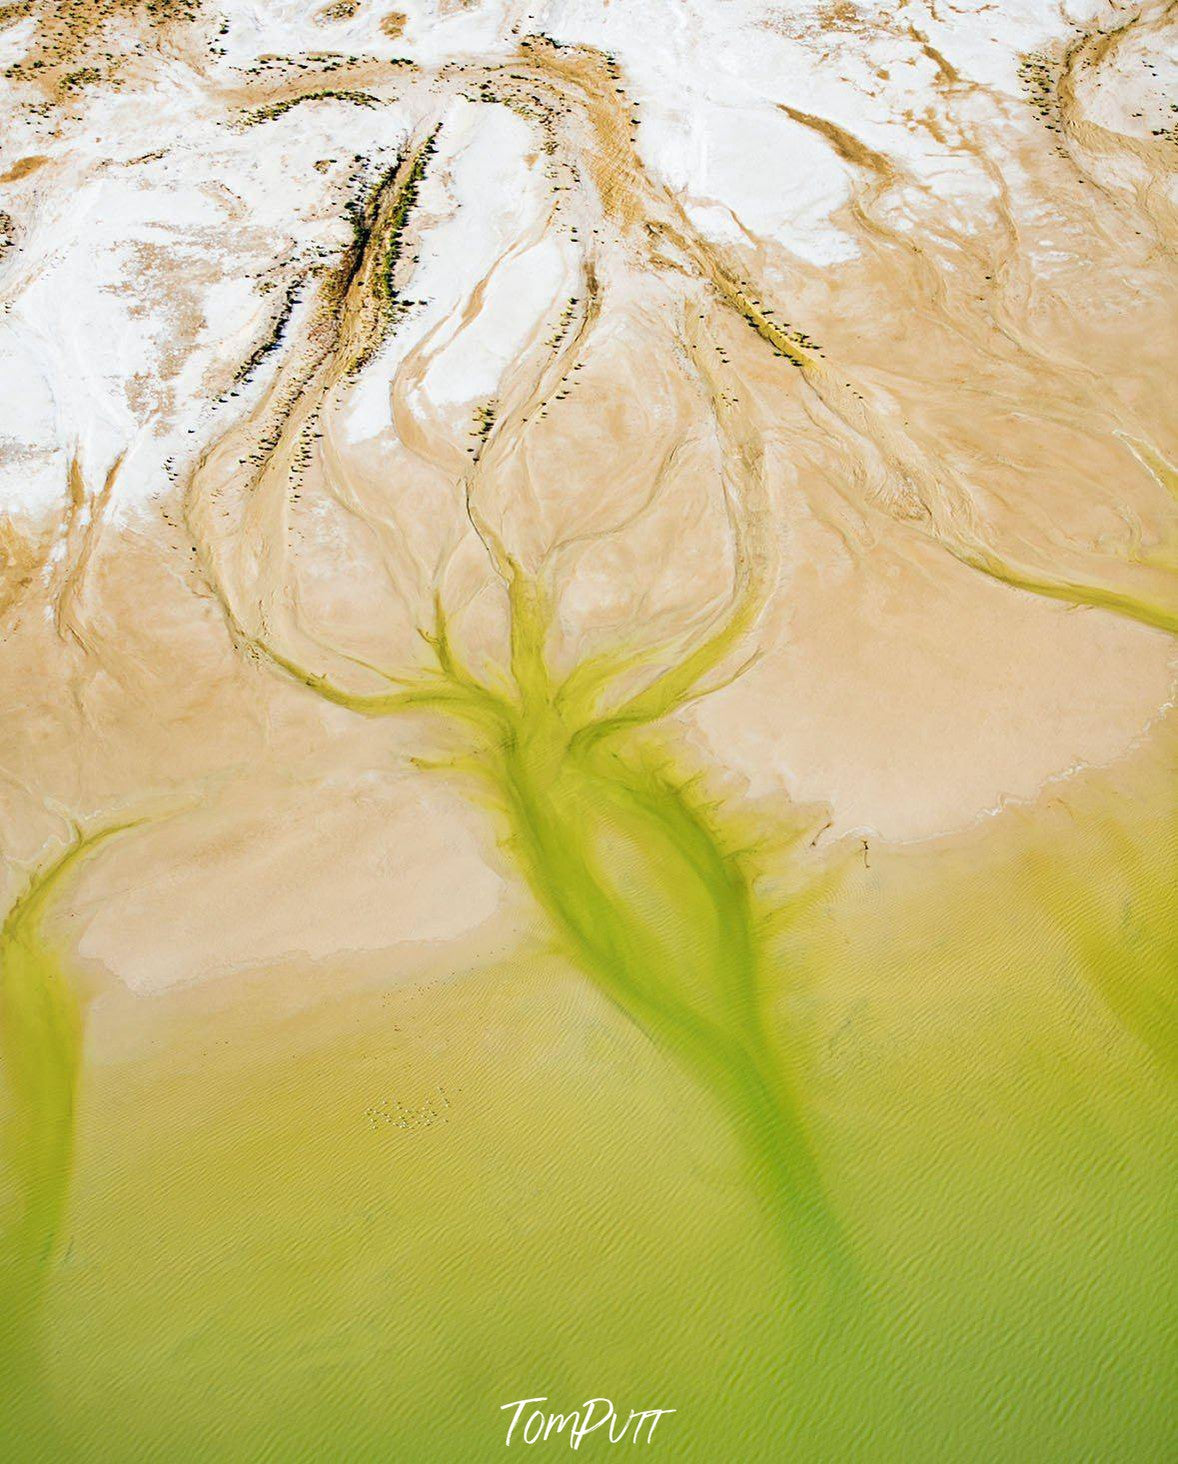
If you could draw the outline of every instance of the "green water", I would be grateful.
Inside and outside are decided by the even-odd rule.
[[[474,678],[437,625],[437,675],[374,699],[354,696],[272,658],[318,692],[368,715],[427,707],[467,733],[446,771],[485,803],[537,905],[536,931],[512,960],[387,975],[377,955],[144,998],[110,994],[83,1035],[68,963],[42,929],[82,845],[49,868],[8,916],[2,945],[10,1223],[5,1239],[5,1456],[24,1459],[485,1459],[501,1452],[511,1400],[545,1394],[560,1412],[603,1394],[623,1409],[672,1408],[651,1447],[674,1459],[1161,1459],[1172,1449],[1172,1211],[1174,895],[1178,826],[1169,730],[1119,783],[1092,775],[1043,808],[1004,815],[970,840],[833,868],[802,836],[753,819],[685,777],[654,726],[726,652],[740,620],[628,694],[621,661],[554,678],[545,651],[549,614],[536,586],[514,583],[511,666],[498,680]]]
[[[74,1142],[76,1100],[82,1060],[82,1019],[80,1002],[60,957],[42,938],[41,921],[54,894],[82,858],[121,828],[110,828],[88,836],[78,835],[60,856],[36,874],[12,906],[0,932],[0,1046],[8,1103],[0,1133],[0,1151],[11,1196],[0,1223],[0,1411],[19,1418],[38,1403],[35,1324],[38,1306],[50,1278],[65,1209]]]

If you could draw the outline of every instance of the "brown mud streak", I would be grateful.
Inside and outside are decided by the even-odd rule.
[[[80,613],[80,604],[88,571],[100,538],[114,487],[125,456],[120,453],[106,473],[101,489],[92,497],[88,496],[79,458],[75,455],[71,462],[68,475],[69,497],[65,531],[66,550],[55,593],[54,616],[55,630],[60,638],[70,637],[83,651],[94,650]]]
[[[588,159],[607,214],[632,234],[646,231],[648,264],[655,269],[667,264],[654,253],[653,241],[669,242],[691,270],[711,283],[719,299],[744,319],[766,343],[798,369],[804,383],[865,452],[879,452],[888,468],[886,480],[872,487],[888,514],[911,524],[967,566],[1015,588],[1076,604],[1096,605],[1172,632],[1178,631],[1178,610],[1074,575],[1059,575],[1048,562],[1026,561],[989,543],[969,486],[945,463],[932,464],[886,411],[881,411],[847,378],[847,373],[825,362],[815,347],[777,326],[717,246],[703,239],[690,223],[682,203],[666,185],[655,183],[639,159],[633,136],[614,98],[616,72],[600,54],[581,48],[559,47],[531,38],[527,53],[570,107],[579,101],[598,145]]]
[[[309,437],[331,392],[349,380],[371,358],[389,326],[388,303],[377,282],[390,265],[387,254],[392,226],[437,128],[419,132],[368,201],[352,248],[321,289],[307,337],[279,368],[275,380],[252,413],[199,459],[186,500],[186,513],[204,576],[210,585],[225,585],[224,567],[213,560],[230,553],[247,560],[230,579],[238,583],[262,582],[258,570],[263,552],[282,560],[285,550],[288,495],[309,453]],[[265,599],[256,606],[258,630],[264,635],[272,634],[275,606]],[[236,638],[241,628],[238,614],[217,594]],[[226,517],[242,530],[227,537],[216,530],[216,519]],[[228,454],[242,454],[235,466],[247,466],[246,472],[224,471]],[[273,584],[284,579],[281,563],[271,563],[268,577]],[[272,524],[280,528],[279,543],[268,530]]]
[[[1176,149],[1173,137],[1152,138],[1136,137],[1085,118],[1077,96],[1077,79],[1082,68],[1094,70],[1113,57],[1129,36],[1162,31],[1174,22],[1178,7],[1174,0],[1152,0],[1112,29],[1098,28],[1077,38],[1064,52],[1056,88],[1063,143],[1076,169],[1115,206],[1122,207],[1127,193],[1131,195],[1139,213],[1153,227],[1159,249],[1172,256],[1178,250],[1175,239],[1178,214],[1168,191],[1174,175]]]
[[[497,66],[449,63],[431,80],[451,95],[476,85],[479,99],[500,102],[537,119],[549,145],[577,175],[582,166],[595,183],[603,212],[651,272],[677,272],[706,282],[719,302],[739,315],[779,356],[789,361],[865,467],[858,486],[865,508],[875,507],[905,523],[971,568],[1018,589],[1077,604],[1096,606],[1175,632],[1178,612],[1166,605],[1169,592],[1136,593],[1091,580],[1080,565],[1060,571],[1061,546],[1002,548],[991,541],[969,485],[947,461],[931,462],[888,408],[877,407],[844,370],[830,364],[805,332],[784,330],[717,246],[703,238],[691,224],[681,200],[667,186],[653,180],[637,152],[630,104],[625,101],[616,62],[591,48],[565,46],[534,36],[523,39],[517,56]],[[285,367],[270,395],[279,397],[280,429],[254,433],[262,465],[247,479],[246,545],[235,552],[255,555],[258,529],[271,512],[270,495],[285,496],[307,446],[306,437],[328,392],[345,375],[340,362],[363,359],[364,344],[376,329],[380,306],[369,289],[375,254],[362,252],[353,262],[341,308],[324,310],[316,335],[324,338],[309,368]],[[796,120],[822,133],[842,155],[875,173],[880,190],[888,185],[887,162],[832,126],[799,113]],[[395,181],[377,212],[382,218],[395,204]],[[378,65],[361,68],[367,86],[377,85]],[[274,606],[258,604],[257,620],[265,629]],[[935,294],[935,265],[925,269],[926,282]],[[390,79],[404,87],[404,71],[394,67]],[[510,414],[513,426],[526,414],[526,405]],[[871,462],[882,462],[884,473],[871,471]],[[1016,347],[1025,344],[1005,330]]]

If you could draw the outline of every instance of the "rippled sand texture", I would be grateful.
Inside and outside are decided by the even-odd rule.
[[[708,3],[210,5],[121,3],[0,9],[6,80],[0,147],[0,687],[0,816],[8,898],[0,943],[0,1453],[31,1459],[491,1458],[504,1446],[503,1402],[534,1394],[675,1409],[657,1444],[676,1459],[1158,1459],[1173,1446],[1168,1273],[1178,866],[1173,697],[1178,601],[1178,453],[1173,414],[1176,55],[1174,8]]]

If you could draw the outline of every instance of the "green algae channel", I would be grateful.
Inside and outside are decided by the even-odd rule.
[[[745,595],[715,632],[624,702],[609,699],[610,685],[636,662],[608,656],[556,680],[545,658],[552,613],[541,588],[512,564],[508,591],[511,622],[510,693],[478,680],[461,662],[450,643],[441,606],[431,642],[439,672],[419,685],[373,697],[349,693],[267,651],[274,663],[332,702],[373,717],[405,710],[431,710],[475,729],[475,743],[452,767],[477,778],[508,826],[510,851],[568,955],[656,1046],[694,1075],[725,1111],[744,1148],[750,1177],[776,1227],[794,1289],[835,1294],[854,1278],[853,1262],[829,1203],[788,1063],[779,1051],[764,1003],[769,928],[789,912],[762,910],[755,890],[760,836],[737,830],[655,741],[640,742],[641,730],[674,711],[739,640],[753,611]]]
[[[10,1200],[0,1215],[0,1403],[16,1410],[33,1404],[36,1312],[54,1262],[67,1197],[74,1142],[77,1092],[81,1068],[83,1026],[80,1000],[58,953],[42,934],[42,922],[63,883],[94,848],[129,824],[84,836],[80,832],[63,854],[32,877],[24,893],[14,902],[0,932],[0,1050],[7,1101],[0,1126],[1,1152]]]
[[[801,1050],[798,1085],[830,1204],[850,1237],[865,1285],[832,1325],[806,1325],[822,1300],[797,1296],[781,1256],[777,1217],[746,1182],[750,1143],[689,1062],[653,1061],[649,1037],[578,961],[537,950],[488,961],[471,945],[390,972],[387,953],[357,953],[169,991],[150,1001],[114,990],[88,1015],[85,1132],[76,1154],[70,1213],[71,1263],[54,1268],[42,1298],[39,1356],[61,1434],[53,1450],[10,1432],[5,1457],[39,1460],[490,1460],[503,1454],[503,1402],[546,1393],[558,1409],[603,1394],[626,1408],[675,1407],[655,1441],[669,1460],[717,1461],[1162,1459],[1173,1451],[1172,1232],[1173,1035],[1166,1009],[1173,971],[1178,822],[1173,785],[1174,728],[1160,727],[1132,766],[1071,780],[963,838],[903,851],[880,846],[791,922],[778,949],[759,943],[762,1005],[788,1003]],[[380,1113],[442,1114],[404,1127]]]
[[[1024,571],[987,550],[950,545],[950,552],[963,563],[1010,587],[1080,607],[1102,609],[1178,637],[1178,601],[1152,601],[1139,594],[1132,594],[1093,582],[1049,578]]]

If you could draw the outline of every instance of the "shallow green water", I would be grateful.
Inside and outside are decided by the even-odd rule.
[[[809,1158],[856,1269],[853,1288],[801,1292],[780,1228],[787,1213],[750,1180],[750,1139],[731,1091],[650,1035],[570,961],[541,955],[382,989],[378,958],[144,1000],[111,994],[91,1015],[68,1203],[37,1307],[35,1333],[18,1342],[38,1403],[7,1420],[6,1457],[58,1459],[494,1458],[504,1446],[506,1401],[543,1394],[562,1412],[597,1394],[623,1408],[673,1408],[650,1447],[679,1459],[1162,1459],[1171,1446],[1173,1040],[1165,1021],[1174,957],[1173,884],[1178,838],[1154,768],[1141,786],[1081,785],[1070,807],[1004,816],[983,835],[931,853],[872,857],[760,948],[763,1028],[788,1053]],[[796,1183],[794,1131],[785,1130],[785,1174]]]
[[[598,1395],[627,1410],[670,1409],[652,1446],[674,1459],[1161,1459],[1171,1443],[1170,1269],[1178,815],[1169,727],[1133,767],[1077,780],[1030,811],[1008,812],[971,837],[854,862],[814,851],[802,830],[727,803],[684,775],[651,728],[728,649],[726,630],[628,699],[609,696],[620,662],[553,679],[539,594],[516,583],[509,691],[473,679],[437,628],[437,678],[379,699],[352,697],[274,658],[319,693],[369,715],[425,706],[470,730],[449,774],[470,779],[535,901],[536,925],[513,958],[479,969],[387,970],[376,955],[137,998],[110,990],[86,1018],[52,912],[93,840],[80,842],[33,881],[2,930],[7,1190],[5,1195],[4,1456],[25,1459],[483,1459],[503,1449],[512,1400],[542,1396],[561,1414]]]

